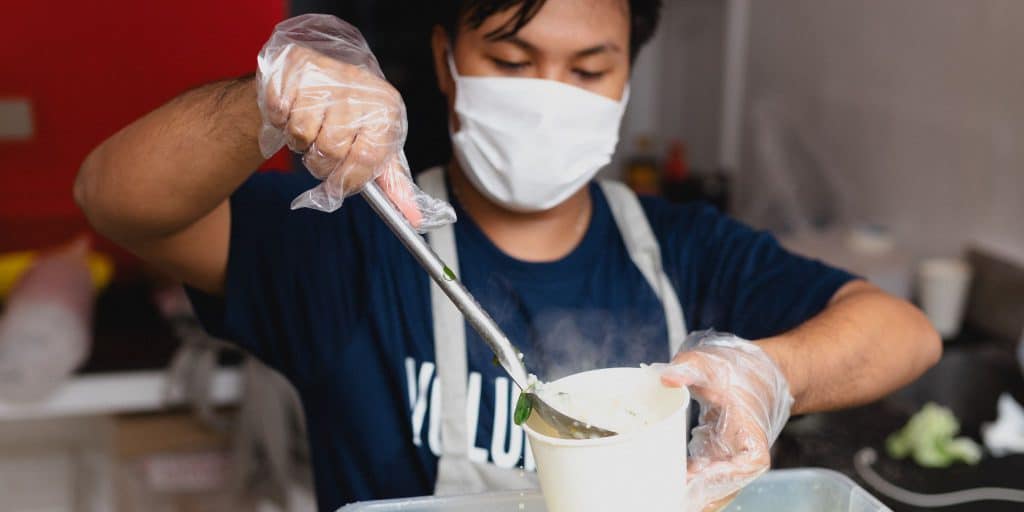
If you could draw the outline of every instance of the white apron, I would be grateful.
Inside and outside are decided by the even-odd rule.
[[[431,282],[431,301],[435,350],[435,362],[441,399],[441,453],[435,490],[436,495],[466,494],[502,490],[537,488],[536,474],[471,461],[468,456],[471,440],[467,437],[468,426],[466,401],[468,369],[464,318],[439,287]],[[630,257],[662,303],[668,331],[667,357],[673,357],[683,342],[687,333],[684,315],[675,291],[663,269],[659,244],[634,193],[621,183],[602,180],[600,184]],[[426,236],[432,248],[458,276],[459,266],[453,226],[447,225],[431,232]],[[427,194],[442,200],[448,200],[443,167],[436,167],[420,174],[416,182]]]

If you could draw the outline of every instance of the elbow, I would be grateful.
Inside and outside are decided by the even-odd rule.
[[[93,150],[86,158],[80,167],[75,179],[72,192],[75,203],[95,230],[107,237],[111,237],[109,222],[104,222],[105,216],[104,212],[114,210],[104,203],[110,199],[103,196],[102,189],[98,184],[102,179],[103,167],[102,146]]]
[[[930,340],[929,338],[930,350],[928,353],[927,366],[930,368],[938,363],[942,357],[944,348],[943,343],[941,338],[935,329],[929,326],[930,332]]]
[[[95,171],[94,156],[95,152],[92,152],[85,160],[79,169],[74,182],[72,191],[74,200],[80,210],[89,218],[91,204],[89,190],[90,188],[88,183]]]
[[[919,344],[919,360],[921,363],[921,373],[936,365],[941,359],[943,352],[943,343],[942,338],[923,313],[918,310],[916,312],[919,318],[920,327]]]

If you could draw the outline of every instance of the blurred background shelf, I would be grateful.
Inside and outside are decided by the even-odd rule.
[[[53,418],[69,416],[100,415],[155,411],[182,403],[180,390],[168,390],[168,378],[166,372],[153,370],[149,371],[134,371],[79,375],[73,378],[47,399],[29,404],[17,404],[0,402],[0,421]],[[224,368],[217,371],[212,381],[212,395],[215,405],[228,405],[236,402],[242,390],[238,369]]]
[[[181,389],[168,390],[167,367],[180,344],[167,320],[158,312],[151,298],[156,284],[142,275],[128,277],[114,283],[99,296],[96,307],[93,342],[89,356],[77,373],[45,400],[23,404],[0,401],[0,421],[156,411],[183,404]],[[240,357],[228,357],[221,360],[222,365],[215,373],[211,386],[214,405],[227,405],[236,402],[241,392],[240,376],[236,365]]]

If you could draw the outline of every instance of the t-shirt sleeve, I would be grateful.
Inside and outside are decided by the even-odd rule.
[[[338,293],[337,287],[326,287],[317,283],[337,282],[336,269],[351,266],[351,253],[336,241],[345,223],[339,210],[336,215],[306,210],[291,211],[290,203],[293,198],[316,183],[306,173],[257,173],[248,179],[230,198],[231,218],[229,252],[223,295],[211,295],[191,288],[187,291],[201,323],[211,334],[239,345],[271,367],[277,369],[298,385],[304,376],[308,376],[317,356],[317,348],[310,345],[314,339],[315,318],[325,294]],[[324,265],[329,257],[335,265]]]
[[[671,221],[674,241],[666,257],[675,263],[671,274],[681,293],[689,330],[712,329],[733,333],[748,339],[757,339],[780,334],[801,324],[822,311],[839,288],[857,277],[848,272],[790,252],[783,248],[771,233],[755,230],[719,212],[709,205],[687,205],[685,214],[678,215]]]

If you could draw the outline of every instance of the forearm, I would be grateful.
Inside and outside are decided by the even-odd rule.
[[[224,201],[263,160],[258,144],[260,117],[253,78],[246,78],[212,84],[187,92],[129,125],[98,146],[85,160],[75,183],[75,198],[94,226],[109,237],[129,246],[171,236],[201,219]]]
[[[898,299],[863,281],[855,281],[845,286],[834,296],[825,311],[784,335],[757,341],[780,367],[789,381],[795,401],[793,412],[797,414],[852,406],[872,401],[912,381],[937,361],[941,353],[941,340],[920,310],[905,301]]]

